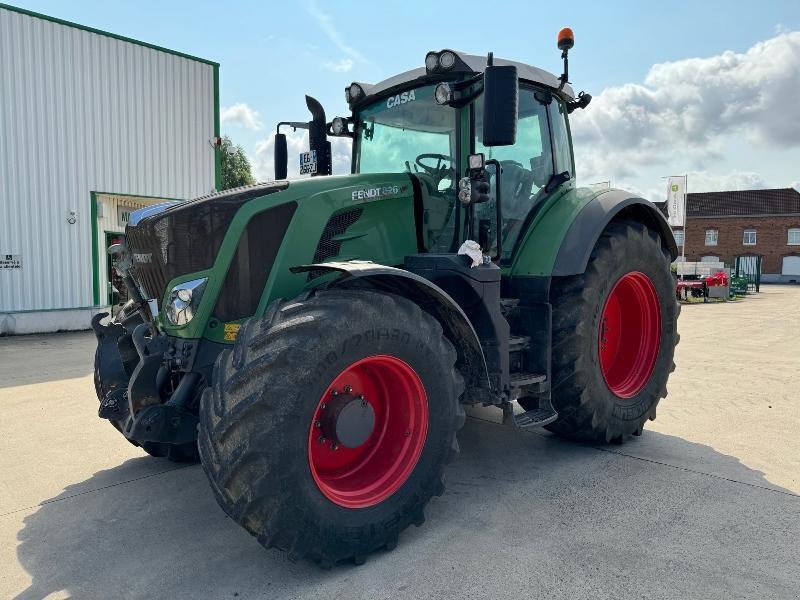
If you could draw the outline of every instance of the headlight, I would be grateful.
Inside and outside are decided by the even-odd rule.
[[[201,278],[176,285],[170,293],[165,309],[166,316],[169,322],[174,325],[184,325],[191,321],[195,315],[200,303],[208,278]]]
[[[449,70],[454,66],[456,58],[455,54],[451,51],[447,50],[443,50],[439,56],[438,60],[438,64],[441,70]]]
[[[448,83],[444,82],[438,84],[435,88],[434,95],[436,103],[440,105],[445,105],[451,101],[453,97],[452,89]]]

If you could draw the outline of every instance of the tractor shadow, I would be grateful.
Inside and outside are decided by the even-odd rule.
[[[325,572],[306,562],[292,563],[281,552],[266,550],[224,515],[214,501],[200,466],[186,467],[143,476],[144,462],[162,459],[134,458],[68,488],[26,516],[18,536],[17,559],[33,580],[16,598],[28,600],[67,595],[76,598],[285,598],[470,597],[483,587],[486,597],[530,597],[533,590],[548,597],[583,597],[587,590],[610,590],[620,597],[641,588],[642,582],[619,576],[639,570],[651,585],[673,585],[677,595],[711,598],[726,589],[732,596],[764,594],[784,597],[800,588],[796,565],[796,533],[800,528],[800,498],[766,481],[761,473],[709,447],[651,431],[627,445],[598,448],[567,443],[547,434],[521,433],[472,418],[460,435],[462,455],[447,471],[447,492],[428,506],[425,526],[406,530],[396,551],[373,554],[365,566],[342,565]],[[669,569],[650,567],[657,556],[668,556]],[[694,589],[681,590],[682,582],[694,579]],[[765,568],[763,555],[776,567]],[[529,578],[536,571],[535,586]]]

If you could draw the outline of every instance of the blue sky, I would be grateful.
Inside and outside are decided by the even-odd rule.
[[[557,72],[561,66],[554,36],[561,27],[571,26],[577,41],[571,54],[570,75],[576,90],[584,89],[595,95],[595,103],[573,120],[579,176],[583,183],[604,180],[660,198],[661,176],[690,172],[689,190],[782,187],[800,182],[800,1],[606,2],[535,3],[531,2],[330,2],[299,0],[295,2],[123,1],[17,0],[19,6],[221,62],[221,104],[226,110],[223,131],[244,147],[262,178],[270,175],[270,138],[277,120],[305,120],[304,93],[318,97],[330,116],[347,113],[342,88],[352,80],[373,82],[422,64],[426,51],[450,47],[482,54],[488,51]]]

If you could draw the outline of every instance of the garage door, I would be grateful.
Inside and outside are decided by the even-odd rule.
[[[787,256],[783,258],[782,270],[782,274],[787,275],[800,275],[800,256]]]

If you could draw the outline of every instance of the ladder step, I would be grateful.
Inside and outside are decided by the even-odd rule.
[[[558,417],[557,412],[551,408],[536,408],[514,416],[514,423],[516,427],[523,429],[545,426],[555,421]]]
[[[543,374],[525,373],[512,373],[510,376],[510,383],[511,387],[522,387],[540,384],[546,382],[547,376]]]
[[[520,300],[517,298],[501,298],[500,301],[502,308],[513,308],[518,306]]]
[[[530,337],[528,336],[518,336],[512,335],[509,339],[509,352],[513,352],[520,351],[529,347]]]
[[[518,311],[519,299],[513,298],[501,298],[500,302],[501,308],[502,313],[508,318],[512,318],[516,315]]]

